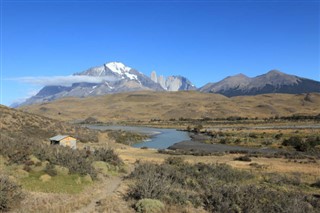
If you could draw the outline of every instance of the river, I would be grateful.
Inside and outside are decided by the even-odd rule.
[[[137,148],[141,147],[145,147],[159,149],[165,149],[174,144],[182,141],[191,140],[188,133],[184,131],[179,131],[175,129],[171,129],[153,128],[148,127],[128,126],[117,126],[97,125],[87,125],[85,126],[92,129],[107,130],[120,130],[127,131],[136,132],[148,135],[151,137],[147,140],[140,143],[135,144],[132,146]]]

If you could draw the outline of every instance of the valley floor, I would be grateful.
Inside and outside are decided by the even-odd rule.
[[[122,144],[117,143],[113,140],[109,138],[107,133],[103,133],[99,135],[99,142],[87,143],[79,146],[80,150],[85,146],[89,146],[93,148],[113,148],[125,164],[125,171],[113,173],[101,174],[98,176],[98,180],[87,186],[79,193],[74,194],[37,192],[27,191],[27,197],[19,208],[13,212],[77,212],[81,213],[94,212],[116,212],[123,213],[135,212],[131,202],[127,202],[124,198],[131,182],[125,178],[128,175],[133,171],[137,163],[149,162],[157,164],[163,163],[171,155],[159,153],[156,149],[147,149],[135,148]],[[294,159],[289,159],[284,157],[276,158],[259,156],[255,157],[250,157],[250,161],[240,161],[235,159],[244,155],[242,154],[230,154],[227,153],[219,155],[202,156],[184,155],[178,155],[187,162],[193,164],[201,163],[210,164],[227,164],[234,168],[250,172],[258,177],[270,174],[277,174],[289,177],[298,177],[303,186],[295,188],[309,194],[320,195],[320,189],[307,186],[319,180],[320,174],[320,159],[316,157],[312,158]],[[189,207],[182,210],[188,212],[194,212],[194,208]],[[301,132],[301,134],[309,133],[306,129]],[[201,207],[197,212],[206,212]],[[172,212],[178,211],[174,206]],[[240,135],[244,132],[239,131]],[[287,134],[284,130],[282,133]]]

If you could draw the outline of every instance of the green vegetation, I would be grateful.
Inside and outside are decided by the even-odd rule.
[[[31,156],[34,156],[41,161],[47,161],[53,165],[59,165],[67,168],[70,174],[79,174],[83,176],[89,174],[93,178],[95,178],[97,174],[95,170],[91,164],[95,161],[103,161],[111,164],[120,166],[122,162],[119,157],[115,154],[113,150],[109,149],[98,149],[93,152],[88,151],[84,150],[73,150],[69,148],[60,146],[53,146],[39,142],[34,141],[27,138],[21,138],[17,139],[7,139],[7,143],[0,143],[0,154],[8,158],[9,164],[18,164],[25,165],[25,170],[30,171],[29,167],[36,163],[31,160]],[[48,164],[46,169],[53,177],[55,172]]]
[[[47,174],[43,171],[37,172],[31,171],[28,176],[29,177],[22,178],[21,181],[23,188],[27,189],[27,190],[43,192],[58,193],[64,193],[75,194],[81,192],[85,187],[91,183],[86,177],[87,176],[81,176],[78,174],[60,174],[53,176],[45,175]]]
[[[141,199],[136,203],[135,208],[138,213],[159,213],[164,212],[165,207],[163,203],[161,201],[153,199]]]
[[[320,150],[316,150],[316,146],[320,145],[320,137],[310,137],[302,138],[297,136],[293,136],[288,139],[283,140],[282,145],[285,146],[292,146],[295,150],[303,152],[312,151],[320,151]]]
[[[145,199],[154,199],[159,200],[167,204],[179,205],[183,206],[190,202],[194,207],[201,207],[210,212],[264,212],[266,209],[269,212],[294,212],[298,209],[304,212],[316,212],[320,210],[320,200],[310,195],[304,193],[293,187],[300,187],[301,183],[298,176],[290,177],[284,177],[276,174],[264,176],[262,179],[255,175],[246,171],[236,170],[225,164],[207,164],[199,163],[194,165],[184,162],[182,158],[170,157],[163,163],[159,165],[148,163],[139,164],[131,174],[129,178],[134,180],[127,195],[128,199],[138,200]],[[282,183],[285,187],[279,187]]]
[[[311,188],[312,187],[320,188],[320,179],[318,180],[314,183],[311,184]]]
[[[67,147],[49,145],[35,139],[32,139],[21,136],[13,137],[6,137],[7,135],[3,134],[3,142],[0,143],[0,155],[2,172],[13,177],[11,178],[21,184],[22,188],[27,191],[50,193],[58,193],[77,194],[81,192],[97,178],[97,174],[101,172],[95,165],[96,162],[101,162],[106,165],[108,165],[105,169],[107,176],[119,172],[123,166],[123,163],[116,153],[111,149],[100,148],[93,151],[85,150],[73,150]],[[0,212],[10,210],[16,208],[19,203],[23,198],[21,195],[21,187],[11,182],[7,179],[0,177],[1,190],[0,199]]]
[[[186,204],[188,202],[192,202],[195,206],[199,206],[201,202],[198,191],[207,184],[210,184],[214,182],[228,182],[232,183],[237,182],[244,182],[247,180],[251,180],[253,177],[249,172],[235,170],[227,165],[209,165],[200,163],[193,165],[184,162],[179,158],[171,157],[166,160],[166,162],[160,165],[149,163],[139,164],[129,177],[136,180],[136,184],[132,186],[127,197],[138,200],[146,198],[154,199],[158,199],[168,203]]]
[[[113,130],[112,131],[108,131],[108,136],[113,139],[115,140],[115,142],[131,146],[132,145],[136,143],[142,142],[144,140],[148,139],[148,136],[140,133],[137,133],[128,131],[116,130],[118,131]]]

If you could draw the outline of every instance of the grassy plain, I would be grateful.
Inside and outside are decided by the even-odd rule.
[[[289,94],[271,94],[252,96],[245,96],[228,98],[224,96],[216,94],[201,93],[194,91],[168,92],[161,92],[142,91],[129,93],[115,94],[85,98],[67,98],[61,99],[51,102],[21,107],[22,110],[64,121],[82,121],[89,118],[93,118],[98,121],[106,123],[118,122],[147,122],[153,120],[165,120],[186,118],[190,119],[217,118],[225,118],[235,116],[254,118],[267,118],[277,116],[289,116],[295,114],[316,115],[320,113],[320,94],[314,93],[307,96],[306,94],[293,95]]]

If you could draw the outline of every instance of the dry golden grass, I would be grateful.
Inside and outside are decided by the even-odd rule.
[[[233,159],[240,156],[240,154],[226,154],[228,155],[216,156],[202,156],[180,155],[179,156],[184,158],[187,161],[191,163],[196,163],[200,162],[205,163],[225,163],[235,168],[252,170],[255,169],[248,164],[253,163],[257,163],[260,165],[265,165],[262,170],[265,172],[290,173],[302,173],[310,175],[316,177],[320,177],[320,162],[318,161],[315,163],[304,163],[305,161],[299,160],[295,162],[287,159],[281,158],[250,158],[253,160],[250,162],[236,161]],[[141,149],[129,147],[124,148],[116,150],[119,155],[125,163],[131,164],[135,163],[137,160],[142,161],[146,161],[151,162],[160,163],[170,156],[166,154],[160,154],[154,149]]]
[[[314,93],[310,95],[309,101],[305,101],[306,94],[295,95],[287,94],[274,94],[251,96],[245,96],[228,98],[224,96],[217,94],[200,93],[195,91],[164,92],[140,91],[135,92],[84,98],[67,98],[58,100],[53,102],[21,107],[21,109],[26,111],[31,112],[49,117],[67,121],[76,120],[83,120],[89,117],[93,117],[103,122],[133,121],[142,120],[147,121],[151,119],[157,119],[168,120],[172,118],[178,119],[182,117],[185,118],[202,118],[206,117],[217,118],[223,118],[231,116],[252,117],[250,118],[259,117],[260,118],[274,116],[288,116],[296,114],[316,115],[320,113],[320,93]]]
[[[26,137],[34,139],[36,142],[41,140],[47,142],[49,138],[57,134],[64,134],[71,135],[77,138],[78,140],[86,142],[87,141],[97,141],[98,139],[96,135],[96,132],[79,126],[53,119],[39,115],[23,112],[19,110],[13,109],[0,105],[0,120],[1,142],[5,142],[7,137],[13,137],[17,138],[22,137]]]

